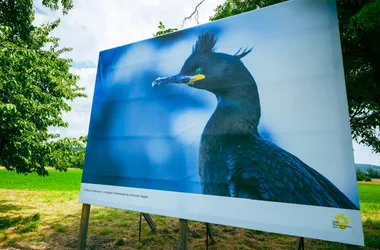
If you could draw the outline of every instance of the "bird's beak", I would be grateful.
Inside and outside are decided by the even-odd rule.
[[[178,74],[179,75],[176,75],[168,77],[159,77],[155,79],[152,83],[152,87],[168,84],[184,84],[191,85],[196,81],[197,81],[201,80],[205,78],[205,75],[201,74],[194,75],[194,76]]]

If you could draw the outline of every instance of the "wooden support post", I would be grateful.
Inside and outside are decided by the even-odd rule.
[[[141,240],[141,236],[142,222],[142,214],[140,211],[139,225],[139,242]]]
[[[147,222],[151,230],[155,233],[157,231],[156,226],[153,220],[149,214],[140,212],[139,230],[139,242],[141,239],[142,221],[142,215]]]
[[[208,238],[209,240],[209,227],[207,223],[206,224],[206,250],[208,250],[209,243]]]
[[[179,249],[182,250],[187,250],[188,248],[188,220],[180,219],[179,220]]]
[[[296,246],[295,249],[298,250],[304,250],[304,238],[302,237],[298,237],[296,242]]]
[[[206,250],[208,250],[209,242],[209,238],[212,242],[213,244],[214,242],[214,238],[211,225],[212,224],[206,223]]]
[[[208,236],[213,242],[214,240],[214,236],[213,231],[211,225],[212,224],[206,223],[207,230],[208,234]]]
[[[86,242],[88,229],[89,220],[90,210],[91,205],[87,204],[83,204],[82,206],[82,210],[80,224],[79,236],[78,249],[80,250],[84,250],[86,246]]]
[[[153,220],[150,215],[146,213],[142,213],[142,214],[147,222],[152,231],[155,232],[157,231],[156,226]]]

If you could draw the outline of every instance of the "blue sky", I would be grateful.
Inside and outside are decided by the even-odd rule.
[[[60,16],[61,24],[53,34],[61,39],[60,46],[72,47],[73,51],[65,55],[74,59],[72,72],[81,75],[80,85],[86,87],[87,99],[78,99],[73,102],[73,110],[63,116],[70,124],[68,129],[55,128],[51,129],[65,136],[75,137],[87,134],[93,94],[98,56],[100,51],[149,38],[156,32],[159,21],[163,21],[168,27],[180,27],[184,17],[190,14],[199,0],[180,1],[174,0],[127,1],[119,0],[108,1],[102,0],[91,1],[87,0],[82,0],[74,2],[74,9],[67,15],[63,16],[56,12],[52,12],[41,6],[39,1],[34,2],[37,8],[36,15],[36,23],[54,20]],[[371,153],[369,149],[353,142],[355,159],[356,163],[367,163],[380,165],[380,156]],[[223,0],[206,0],[199,9],[199,23],[207,23],[217,5],[223,2]],[[224,48],[230,53],[237,48],[230,48],[228,44],[224,44]],[[195,21],[185,23],[185,28],[196,25]],[[257,46],[260,46],[260,40],[256,40]],[[260,72],[256,72],[256,76],[260,78]],[[254,28],[260,28],[259,24]]]

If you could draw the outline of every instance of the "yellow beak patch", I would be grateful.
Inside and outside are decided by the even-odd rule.
[[[201,74],[196,74],[198,75],[193,75],[195,76],[191,77],[191,79],[188,84],[190,84],[190,85],[194,83],[196,81],[197,81],[201,80],[205,78],[205,75]]]

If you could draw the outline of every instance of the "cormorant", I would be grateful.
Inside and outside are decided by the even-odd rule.
[[[338,188],[322,175],[295,156],[260,136],[258,129],[261,112],[259,94],[255,80],[241,60],[245,56],[250,53],[252,49],[239,50],[236,54],[232,55],[216,52],[215,47],[217,40],[213,34],[206,32],[198,37],[190,55],[184,63],[178,75],[167,77],[159,77],[152,82],[153,87],[165,84],[185,84],[194,88],[206,90],[213,93],[217,99],[217,107],[208,121],[202,133],[199,152],[199,172],[203,194],[243,198],[310,205],[351,209],[359,209]]]

